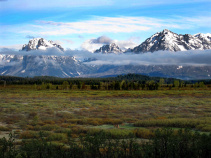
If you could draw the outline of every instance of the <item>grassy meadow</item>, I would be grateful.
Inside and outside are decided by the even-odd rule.
[[[47,90],[38,90],[29,85],[10,85],[0,88],[0,138],[8,136],[10,132],[15,132],[17,140],[30,139],[38,137],[40,131],[43,131],[48,140],[57,143],[65,143],[67,138],[67,133],[71,133],[71,137],[77,138],[82,135],[89,133],[93,134],[102,130],[111,134],[113,138],[124,138],[131,134],[135,135],[139,140],[146,140],[154,136],[154,131],[158,128],[168,127],[177,130],[181,128],[188,128],[194,131],[198,131],[201,133],[207,133],[211,132],[211,88],[178,88],[155,90],[129,90],[125,91],[121,90],[78,90],[74,89],[70,90],[55,89]]]
[[[134,158],[138,157],[149,158],[154,157],[161,158],[165,157],[172,158],[187,157],[206,158],[211,157],[211,87],[207,86],[199,87],[190,86],[180,87],[165,86],[161,87],[157,90],[142,89],[136,90],[107,90],[103,89],[91,90],[91,86],[86,85],[79,90],[77,85],[73,85],[69,90],[66,85],[55,85],[51,84],[33,85],[26,84],[24,85],[0,85],[0,157],[7,158],[66,158],[70,157],[81,158],[92,158],[96,157],[107,158],[119,158],[117,157]]]

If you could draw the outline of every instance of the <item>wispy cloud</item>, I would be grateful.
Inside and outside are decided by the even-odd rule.
[[[31,38],[35,38],[35,36],[27,35],[26,38],[33,39]]]
[[[90,58],[94,58],[96,60],[87,63],[87,64],[96,65],[184,65],[182,66],[193,65],[200,66],[211,65],[210,61],[211,55],[211,50],[189,50],[191,51],[182,52],[178,52],[160,51],[152,53],[148,52],[149,53],[139,54],[133,54],[131,53],[118,55],[112,54],[107,55],[103,54],[94,54],[90,56]]]
[[[81,48],[88,51],[93,52],[97,49],[104,45],[114,43],[114,42],[115,41],[110,38],[106,36],[101,36],[97,38],[94,38],[87,40],[82,43]]]
[[[100,36],[100,37],[87,40],[82,43],[81,48],[88,51],[93,52],[97,49],[98,49],[104,45],[110,44],[113,43],[117,44],[122,50],[129,49],[127,48],[132,48],[138,45],[138,41],[137,43],[138,38],[136,37],[130,37],[129,39],[125,40],[115,40],[110,38],[106,36]]]
[[[206,26],[207,27],[211,27],[211,17],[207,16],[201,17],[175,17],[171,19],[164,19],[144,17],[99,17],[97,16],[92,19],[83,21],[75,22],[66,22],[44,21],[38,21],[34,24],[27,24],[12,26],[14,25],[9,25],[6,27],[2,26],[5,33],[7,30],[10,32],[25,34],[25,36],[29,34],[32,36],[36,35],[43,36],[50,36],[80,34],[91,34],[102,33],[100,34],[109,33],[128,33],[141,32],[151,30],[157,30],[165,28],[172,29],[189,29]]]
[[[96,44],[109,44],[113,42],[114,41],[110,38],[106,36],[101,36],[96,39],[93,39],[89,42]]]
[[[124,17],[95,17],[93,20],[89,20],[77,22],[64,22],[44,21],[37,21],[37,25],[41,25],[44,29],[39,33],[42,35],[63,35],[70,34],[74,33],[77,34],[90,33],[88,34],[97,33],[107,33],[105,32],[113,33],[117,33],[122,32],[129,33],[137,31],[145,31],[150,29],[149,25],[155,25],[155,23],[149,20],[143,19],[144,18]],[[148,21],[147,23],[145,22]]]
[[[23,44],[17,44],[13,45],[10,45],[0,46],[0,52],[3,50],[20,50],[22,48]]]

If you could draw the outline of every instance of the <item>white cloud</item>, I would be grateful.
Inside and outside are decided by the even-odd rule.
[[[85,50],[89,51],[90,52],[94,52],[94,51],[104,45],[101,43],[93,43],[92,41],[96,39],[90,39],[85,41],[84,41],[81,46],[82,49]]]
[[[139,45],[140,43],[140,38],[138,37],[132,36],[134,37],[130,37],[130,38],[126,40],[116,41],[115,43],[123,50],[130,49],[128,48],[133,48]]]
[[[201,17],[173,17],[168,19],[164,19],[144,17],[100,17],[96,16],[98,17],[93,17],[93,19],[75,22],[66,22],[44,21],[38,21],[34,24],[10,25],[4,26],[0,26],[4,29],[1,29],[0,33],[4,33],[6,32],[13,33],[17,33],[24,34],[25,36],[30,34],[32,36],[34,35],[43,37],[44,36],[57,36],[77,34],[94,34],[117,33],[130,33],[147,31],[158,30],[165,28],[172,29],[188,29],[199,28],[204,26],[211,27],[211,17],[207,16]]]
[[[121,33],[119,32],[129,33],[139,31],[145,31],[150,29],[150,27],[146,25],[154,25],[156,24],[154,22],[150,24],[150,21],[148,21],[148,24],[142,24],[147,20],[143,19],[140,19],[131,17],[120,17],[116,18],[104,17],[95,17],[95,19],[94,20],[90,20],[78,22],[63,22],[43,21],[37,21],[38,25],[42,25],[43,29],[40,30],[40,35],[60,35],[75,34],[79,34],[90,33],[88,34],[97,33],[101,33],[105,32],[114,33]],[[137,19],[140,21],[138,23]]]
[[[84,41],[81,46],[82,49],[85,50],[92,52],[93,52],[97,49],[98,49],[104,45],[110,44],[113,43],[117,44],[120,48],[120,49],[125,50],[129,48],[132,48],[138,45],[137,40],[139,39],[136,37],[132,37],[127,40],[114,40],[106,36],[101,36],[97,38],[94,38]]]
[[[191,50],[187,51],[177,52],[161,51],[150,53],[150,52],[142,54],[137,54],[129,53],[117,55],[115,54],[98,54],[100,53],[94,54],[83,53],[79,54],[73,54],[79,58],[83,58],[83,57],[96,59],[94,61],[88,62],[87,63],[87,64],[94,65],[108,65],[106,64],[113,65],[181,65],[185,66],[190,65],[200,66],[211,65],[210,61],[211,55],[211,50]]]
[[[15,45],[10,45],[0,46],[0,50],[4,49],[8,49],[19,50],[22,48],[23,44],[17,44]]]
[[[36,37],[34,36],[28,35],[24,38],[27,38],[32,39]]]
[[[106,36],[101,36],[96,39],[92,39],[91,42],[95,44],[109,44],[114,42],[112,39]]]
[[[104,45],[114,43],[115,41],[110,38],[106,36],[101,36],[97,38],[94,38],[84,41],[81,46],[82,49],[85,50],[92,52],[93,52],[97,49]]]

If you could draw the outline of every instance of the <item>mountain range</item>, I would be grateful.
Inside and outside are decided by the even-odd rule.
[[[200,50],[211,49],[211,34],[201,34],[201,33],[194,35],[187,34],[183,35],[179,35],[170,31],[166,29],[161,32],[159,32],[155,34],[149,38],[144,41],[143,43],[136,47],[130,50],[131,52],[138,53],[153,52],[161,50],[164,51],[164,50],[171,51],[181,51],[194,50],[198,49]]]
[[[183,79],[210,79],[211,71],[211,66],[192,66],[170,65],[111,65],[113,64],[105,65],[98,65],[88,64],[86,63],[97,59],[92,59],[81,61],[77,60],[75,57],[71,56],[35,55],[37,54],[29,55],[12,55],[0,54],[0,75],[20,76],[22,77],[31,76],[29,77],[38,76],[45,76],[68,77],[97,77],[112,76],[130,73],[136,73],[143,74],[151,76],[170,77],[178,78]],[[131,48],[123,52],[118,45],[114,43],[109,44],[105,45],[98,49],[93,53],[93,56],[100,53],[105,54],[111,54],[112,53],[121,55],[128,52],[136,54],[141,54],[149,52],[162,51],[175,51],[200,50],[211,49],[211,34],[201,34],[201,33],[194,35],[184,34],[186,35],[179,35],[170,31],[166,29],[162,31],[157,33],[156,33],[135,48]],[[46,50],[50,48],[54,48],[62,52],[64,51],[64,48],[60,45],[52,41],[48,41],[42,38],[36,38],[29,40],[28,44],[24,44],[21,51],[42,50]],[[107,56],[105,55],[105,59]]]
[[[211,34],[203,34],[201,33],[194,35],[187,34],[183,35],[179,35],[169,30],[165,29],[161,32],[156,33],[142,43],[138,46],[134,48],[130,48],[124,52],[125,53],[129,52],[138,53],[142,53],[160,51],[179,51],[196,50],[200,50],[211,49]],[[105,45],[99,49],[94,52],[98,53],[100,52],[103,53],[115,53],[115,54],[119,53],[123,53],[123,51],[115,44],[111,43],[113,44],[107,45]]]

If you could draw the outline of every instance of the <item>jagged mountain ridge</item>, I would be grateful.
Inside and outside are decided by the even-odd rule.
[[[105,45],[96,50],[94,53],[101,53],[106,54],[113,53],[117,54],[122,53],[124,52],[119,48],[119,46],[114,43],[110,43],[112,44]]]
[[[132,49],[129,49],[130,52],[138,53],[153,52],[161,50],[164,51],[179,51],[194,50],[198,49],[200,50],[211,49],[211,34],[203,34],[201,33],[194,35],[187,34],[183,35],[179,34],[179,35],[166,29],[165,29],[161,32],[159,32],[153,35],[138,46]]]
[[[62,46],[58,44],[57,44],[51,40],[48,41],[43,38],[34,38],[30,40],[29,40],[28,44],[23,45],[22,50],[23,51],[38,50],[38,49],[41,50],[46,50],[46,49],[54,47],[60,49],[58,50],[64,51],[64,47],[63,49]]]

